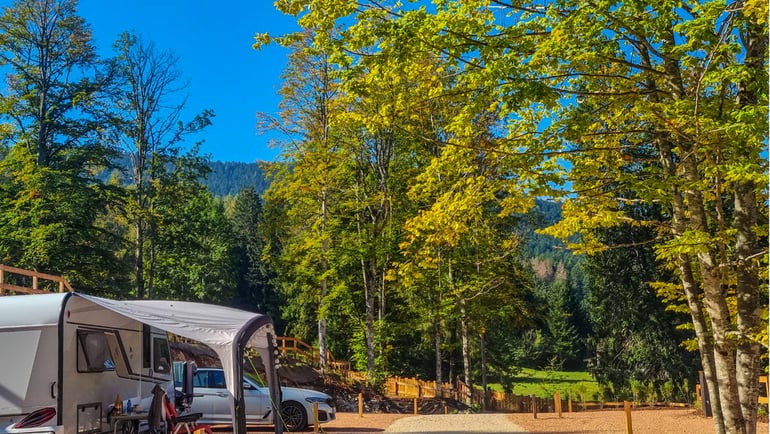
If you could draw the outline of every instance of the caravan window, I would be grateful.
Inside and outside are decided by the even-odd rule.
[[[153,337],[153,370],[158,373],[170,373],[170,369],[171,365],[170,360],[170,354],[167,339],[159,337]]]
[[[77,368],[78,372],[98,372],[115,369],[114,363],[111,356],[107,338],[104,332],[100,331],[90,331],[78,330],[77,334],[78,346],[78,353]]]

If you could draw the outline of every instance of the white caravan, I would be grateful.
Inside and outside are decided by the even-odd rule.
[[[166,301],[116,301],[70,292],[33,295],[0,296],[0,434],[94,434],[114,431],[108,415],[119,394],[125,408],[128,400],[149,410],[154,385],[159,384],[168,390],[173,390],[173,373],[166,331],[206,343],[217,352],[226,371],[235,433],[245,433],[242,383],[230,379],[242,377],[242,354],[245,347],[255,347],[266,362],[273,402],[281,402],[274,366],[274,334],[270,317],[224,307],[197,303]],[[281,433],[280,424],[276,424],[276,432]]]

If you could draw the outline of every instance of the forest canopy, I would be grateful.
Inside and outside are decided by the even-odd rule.
[[[589,370],[615,398],[629,397],[641,382],[660,395],[689,394],[699,369],[711,391],[716,432],[755,434],[759,375],[767,365],[768,98],[766,1],[645,2],[506,1],[490,0],[405,2],[280,0],[275,7],[297,20],[298,32],[280,35],[256,33],[254,48],[277,42],[288,50],[277,115],[257,114],[259,129],[274,132],[281,156],[274,162],[256,165],[212,163],[197,145],[215,118],[212,110],[188,114],[177,54],[131,31],[120,34],[107,57],[96,55],[88,22],[78,15],[77,0],[16,0],[0,14],[0,64],[7,73],[0,104],[0,262],[66,276],[79,291],[114,297],[202,300],[270,313],[280,331],[317,344],[324,366],[327,353],[349,360],[375,384],[393,374],[462,382],[471,387],[493,381],[510,388],[518,367]]]

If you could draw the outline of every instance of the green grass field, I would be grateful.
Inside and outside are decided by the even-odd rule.
[[[515,378],[513,388],[513,394],[523,396],[533,395],[543,398],[551,398],[557,391],[565,398],[570,397],[575,401],[590,401],[599,399],[600,391],[598,383],[586,372],[574,372],[543,370],[537,370],[526,368],[522,368]],[[499,384],[489,384],[490,388],[494,391],[503,392],[503,386]]]

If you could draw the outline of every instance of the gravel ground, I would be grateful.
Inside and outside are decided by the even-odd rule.
[[[388,433],[434,433],[457,434],[492,433],[526,433],[521,427],[513,423],[506,414],[492,413],[485,414],[456,414],[434,415],[421,415],[398,419],[384,431]]]
[[[511,420],[524,428],[528,433],[537,434],[626,434],[626,423],[625,412],[621,409],[564,413],[560,419],[555,413],[539,413],[537,420],[530,414],[517,413],[508,415]],[[633,409],[631,413],[631,422],[633,434],[714,434],[713,419],[702,416],[692,409]],[[768,425],[767,421],[757,423],[757,434],[763,434],[768,433]]]
[[[365,413],[362,417],[355,413],[338,413],[335,421],[320,426],[320,433],[344,433],[351,434],[374,433],[472,434],[478,433],[520,434],[626,434],[625,415],[622,410],[602,410],[571,413],[563,413],[562,419],[552,413],[539,413],[537,420],[530,414],[521,413],[507,414],[491,413],[475,414],[421,415],[386,413]],[[691,409],[632,410],[632,428],[634,434],[714,434],[713,420],[697,414]],[[249,433],[272,433],[275,429],[271,426],[249,428]],[[216,434],[232,434],[232,427],[222,426],[215,429]],[[768,433],[768,423],[764,421],[758,424],[757,434]],[[304,433],[312,433],[314,427],[310,426]]]

